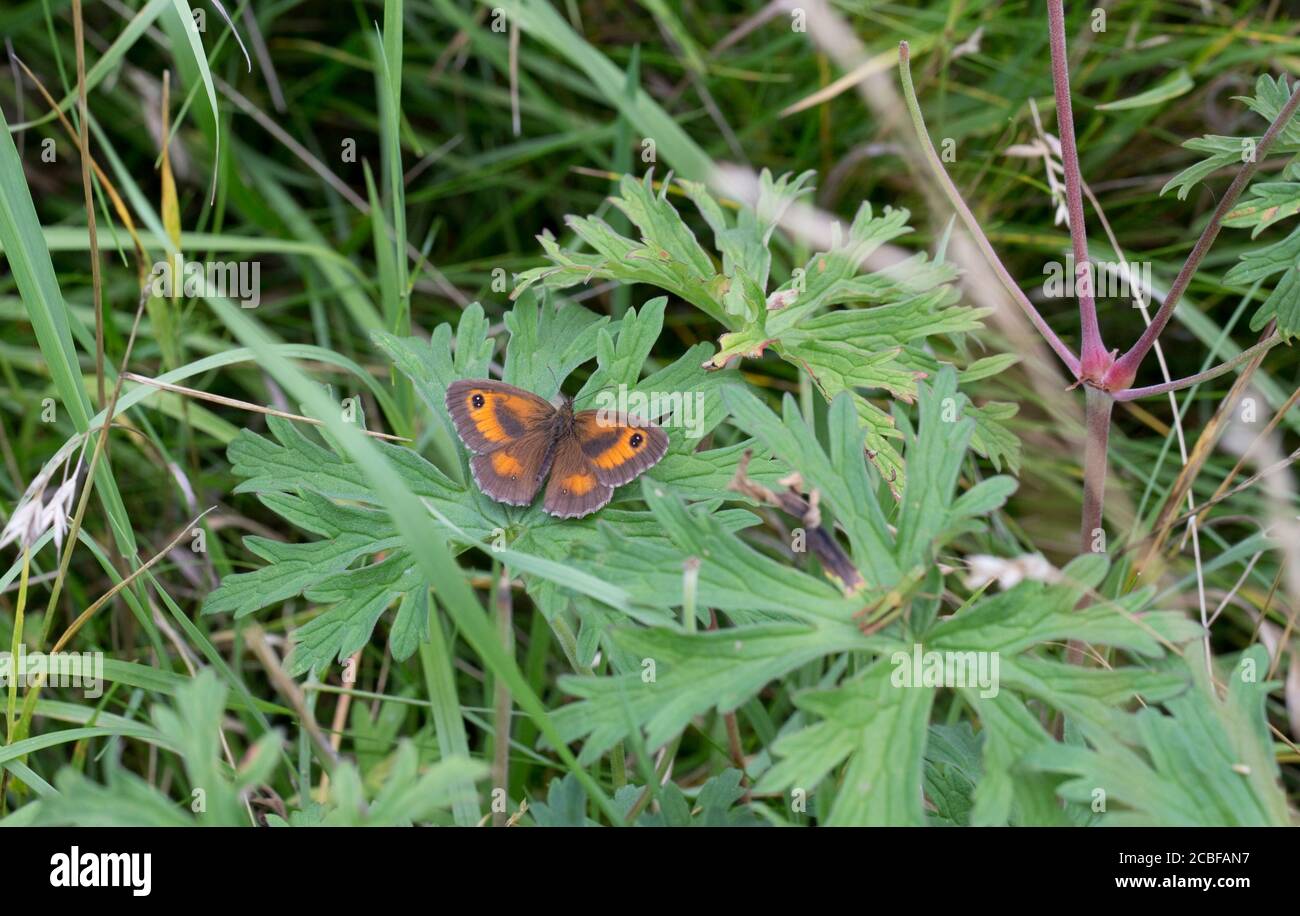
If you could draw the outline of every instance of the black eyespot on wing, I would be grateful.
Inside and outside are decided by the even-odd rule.
[[[481,409],[485,403],[485,397],[480,393],[476,393],[471,397],[471,402],[474,409]]]
[[[634,449],[639,449],[644,442],[644,438],[640,432],[633,434],[629,440],[629,446]]]

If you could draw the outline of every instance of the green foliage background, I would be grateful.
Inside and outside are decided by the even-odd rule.
[[[134,216],[149,260],[259,261],[262,304],[249,310],[224,297],[149,299],[128,365],[122,365],[140,291],[131,240],[102,182],[96,188],[107,389],[123,371],[320,421],[314,425],[127,382],[57,607],[46,607],[60,560],[48,535],[33,549],[23,631],[14,633],[22,555],[0,565],[0,640],[42,649],[114,585],[127,582],[77,633],[69,648],[106,653],[104,696],[42,690],[26,732],[5,721],[0,824],[335,824],[944,825],[1291,824],[1300,716],[1300,600],[1280,519],[1300,514],[1294,485],[1254,482],[1212,506],[1194,551],[1177,530],[1155,566],[1134,566],[1181,468],[1178,423],[1190,447],[1223,407],[1231,376],[1165,398],[1117,412],[1105,553],[1076,557],[1081,488],[1078,401],[1014,323],[974,296],[954,254],[951,226],[910,155],[904,127],[848,87],[801,108],[846,71],[786,14],[755,19],[765,4],[562,1],[227,4],[244,45],[212,8],[200,33],[184,0],[89,5],[86,52],[92,153]],[[1083,8],[1069,18],[1082,169],[1128,259],[1151,261],[1157,289],[1171,281],[1247,139],[1258,136],[1294,86],[1300,41],[1274,5],[1114,2],[1102,32]],[[25,77],[0,82],[0,322],[0,506],[12,516],[28,483],[67,440],[102,425],[86,216],[77,148]],[[831,5],[887,82],[906,38],[930,131],[958,151],[949,169],[1031,297],[1068,247],[1040,157],[1009,154],[1037,139],[1030,101],[1055,133],[1042,4],[972,0],[894,4],[844,0]],[[490,375],[587,408],[604,389],[700,394],[702,440],[672,428],[669,455],[594,517],[565,521],[492,502],[475,488],[442,402],[449,381]],[[1273,318],[1287,337],[1300,329],[1296,262],[1300,129],[1293,125],[1235,212],[1163,339],[1174,378],[1232,358]],[[0,30],[75,122],[75,51],[68,2],[21,0],[0,11]],[[782,491],[796,474],[864,585],[848,590],[790,538],[806,524],[729,487],[747,453],[749,480]],[[941,652],[998,654],[1000,690],[897,686],[895,656],[918,645]],[[1293,453],[1300,428],[1295,351],[1278,347],[1252,379],[1252,393],[1279,459]],[[1004,589],[967,583],[967,557],[1043,554],[1062,575]],[[840,220],[834,245],[812,244],[777,223],[811,204]],[[168,70],[177,210],[168,206],[158,138],[162,73]],[[718,163],[752,166],[757,196],[741,205],[707,184]],[[1223,448],[1206,458],[1191,488],[1199,507],[1228,476],[1238,456]],[[1125,299],[1101,300],[1108,338],[1136,338],[1143,320]],[[1042,309],[1067,341],[1078,333],[1072,305],[1046,300]],[[1066,664],[1067,642],[1087,643],[1090,665]],[[901,255],[889,270],[862,266],[885,250]]]

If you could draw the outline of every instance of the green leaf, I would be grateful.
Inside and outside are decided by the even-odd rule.
[[[1013,474],[1019,474],[1021,462],[1021,442],[1005,423],[1019,412],[1019,406],[1012,403],[990,401],[981,406],[968,405],[965,414],[977,421],[970,442],[972,450],[986,457],[1000,471],[1004,462]]]
[[[563,289],[598,279],[616,279],[626,283],[644,283],[672,292],[721,322],[727,323],[727,308],[722,299],[728,285],[726,277],[717,273],[710,257],[666,197],[667,184],[658,195],[652,187],[652,172],[641,181],[625,175],[620,184],[620,195],[613,198],[614,205],[625,214],[641,233],[640,243],[624,237],[598,217],[568,217],[565,224],[597,254],[566,254],[547,233],[538,238],[553,266],[524,271],[511,297],[516,299],[534,283],[544,282],[548,288]]]
[[[328,434],[323,444],[288,420],[269,418],[270,439],[243,430],[228,449],[239,492],[255,492],[271,511],[319,540],[289,544],[251,536],[244,543],[266,566],[227,576],[205,602],[204,613],[232,613],[238,618],[300,594],[323,610],[293,632],[292,673],[318,672],[365,646],[388,608],[399,608],[390,631],[390,647],[397,661],[410,657],[427,631],[415,602],[430,583],[417,571],[412,548],[387,515],[370,477]],[[665,300],[659,299],[627,314],[617,327],[577,306],[554,307],[521,300],[507,316],[506,378],[554,394],[570,370],[595,356],[598,365],[586,388],[596,394],[612,384],[629,397],[666,390],[678,395],[665,421],[670,433],[670,454],[646,479],[679,484],[686,495],[715,498],[733,477],[744,445],[698,451],[698,444],[727,414],[720,392],[736,382],[733,373],[705,373],[698,348],[639,382],[642,366],[662,327]],[[662,615],[664,593],[645,588],[616,586],[608,581],[608,542],[599,521],[617,519],[623,537],[660,531],[650,511],[609,508],[591,519],[562,521],[535,507],[514,510],[489,499],[473,485],[453,480],[411,448],[384,442],[372,442],[410,494],[432,516],[453,552],[475,547],[491,552],[520,576],[549,619],[581,596],[620,613]],[[453,378],[485,374],[493,347],[482,310],[473,305],[462,314],[452,358],[450,326],[436,328],[430,345],[376,331],[373,337],[423,396],[439,429],[451,430],[442,398]],[[773,482],[788,470],[776,461],[754,476]],[[465,450],[448,444],[464,482]],[[833,607],[839,600],[831,586],[812,580]],[[632,599],[648,607],[632,610]]]
[[[563,707],[555,714],[557,726],[566,741],[586,736],[580,760],[589,763],[638,728],[645,727],[647,748],[657,750],[685,727],[693,717],[713,708],[724,714],[738,708],[766,684],[809,661],[832,652],[876,645],[847,621],[843,624],[813,628],[791,624],[757,624],[692,635],[665,629],[621,628],[612,634],[613,640],[630,656],[641,661],[636,670],[610,677],[565,677],[560,686],[581,700]]]
[[[196,70],[206,95],[206,99],[213,118],[212,136],[214,141],[212,191],[215,197],[216,180],[221,166],[220,117],[214,84],[195,19],[186,0],[173,0],[173,6],[179,31],[183,33],[184,43],[178,42],[172,43],[178,48],[184,48],[190,55],[184,60]]]
[[[842,392],[851,392],[871,457],[896,493],[904,473],[892,416],[863,391],[875,391],[906,402],[915,397],[917,382],[936,366],[926,351],[928,338],[977,330],[985,312],[959,305],[953,266],[917,255],[885,271],[863,274],[862,263],[879,247],[908,232],[908,211],[887,208],[878,216],[868,202],[860,207],[846,234],[841,230],[829,250],[817,253],[770,292],[771,236],[782,213],[809,188],[811,174],[774,178],[764,170],[754,207],[741,207],[733,220],[700,182],[678,182],[711,229],[722,263],[721,273],[669,199],[669,181],[655,194],[649,173],[640,181],[625,175],[612,202],[640,231],[640,241],[624,237],[597,217],[569,217],[566,224],[594,254],[564,250],[549,233],[539,238],[550,265],[521,273],[514,297],[537,284],[560,290],[599,279],[652,285],[690,302],[724,327],[718,350],[704,365],[719,370],[742,358],[758,358],[769,348],[809,376],[829,402]],[[996,463],[1018,461],[1018,444],[1000,423],[1007,415],[986,414],[979,449]],[[856,308],[827,311],[830,307],[852,303]]]
[[[908,437],[908,474],[900,505],[895,550],[900,569],[907,570],[931,563],[937,539],[953,522],[952,510],[957,481],[975,423],[961,414],[966,398],[957,392],[955,370],[946,366],[935,380],[934,386],[921,392],[919,406],[919,428],[916,435]]]
[[[58,283],[17,151],[4,115],[0,111],[0,243],[34,331],[47,369],[62,403],[78,432],[85,433],[91,428],[90,417],[93,408],[83,382],[77,354],[70,331],[70,317]],[[95,487],[108,517],[118,547],[123,556],[134,557],[137,549],[131,524],[116,483],[109,460],[105,457],[98,464],[95,475]]]
[[[586,815],[588,798],[580,782],[571,775],[551,779],[547,787],[547,797],[545,802],[535,801],[530,803],[528,811],[536,825],[542,827],[580,827],[599,826]]]
[[[935,691],[927,689],[897,689],[891,682],[893,666],[882,661],[836,689],[798,695],[795,705],[822,718],[819,723],[780,738],[772,750],[784,759],[766,773],[755,789],[760,792],[780,791],[796,786],[812,792],[838,764],[848,759],[827,821],[828,825],[920,826],[925,823],[921,801],[922,759],[926,738],[926,726]]]
[[[1030,712],[1020,697],[1010,691],[1000,691],[996,697],[984,697],[978,690],[964,689],[960,692],[979,717],[983,738],[983,776],[974,790],[970,821],[973,826],[1001,826],[1012,824],[1031,826],[1063,826],[1069,823],[1055,792],[1061,778],[1030,769],[1024,762],[1026,757],[1038,748],[1054,743],[1052,736],[1045,731],[1037,716]]]
[[[478,0],[488,8],[501,7],[511,23],[517,23],[526,35],[542,41],[584,73],[592,86],[638,130],[640,137],[654,138],[657,152],[681,174],[695,180],[705,180],[713,170],[710,158],[690,137],[675,118],[667,112],[643,89],[629,86],[626,78],[616,65],[574,31],[546,0]]]
[[[1235,165],[1239,166],[1248,161],[1258,141],[1258,137],[1231,137],[1214,135],[1188,140],[1182,144],[1183,148],[1203,154],[1204,158],[1175,175],[1161,189],[1161,195],[1176,188],[1179,200],[1184,200],[1192,189],[1203,180],[1223,168]]]
[[[1196,87],[1186,67],[1180,67],[1161,82],[1149,89],[1128,98],[1095,106],[1099,110],[1104,111],[1127,110],[1156,106],[1180,97]]]
[[[659,812],[648,811],[641,814],[636,821],[636,826],[657,827],[731,827],[760,825],[764,822],[746,806],[736,806],[746,794],[746,790],[741,784],[742,772],[733,768],[729,768],[707,780],[699,789],[692,804],[675,783],[670,782],[661,787],[659,793]]]
[[[1256,237],[1267,228],[1300,212],[1300,183],[1293,181],[1260,182],[1251,186],[1249,196],[1224,218],[1223,225],[1234,228],[1252,227],[1252,239]],[[1288,170],[1288,175],[1295,177],[1295,165]]]
[[[221,758],[221,717],[228,689],[206,668],[176,691],[171,704],[155,704],[151,717],[163,744],[178,753],[186,776],[179,802],[110,760],[105,784],[97,783],[70,766],[63,769],[56,780],[59,793],[34,805],[32,824],[46,826],[248,826],[251,821],[240,794],[267,781],[276,761],[280,737],[270,732],[246,751],[238,769],[232,771]],[[453,801],[460,787],[486,774],[484,765],[461,758],[445,758],[421,774],[415,745],[403,740],[392,758],[381,787],[373,796],[365,791],[355,767],[347,761],[333,769],[327,803],[290,814],[290,823],[335,826],[398,826],[430,821]]]
[[[1063,799],[1092,804],[1102,791],[1106,807],[1099,823],[1110,826],[1281,826],[1291,823],[1264,711],[1267,694],[1275,686],[1259,679],[1267,669],[1268,655],[1262,646],[1251,647],[1227,675],[1227,697],[1219,698],[1205,671],[1205,656],[1199,643],[1192,643],[1186,654],[1186,666],[1195,683],[1194,688],[1165,703],[1168,713],[1152,707],[1137,712],[1135,736],[1130,746],[1111,741],[1096,747],[1044,744],[1028,758],[1039,769],[1072,775],[1059,789]]]
[[[1185,169],[1169,181],[1162,189],[1162,194],[1176,187],[1180,199],[1184,199],[1191,188],[1221,168],[1253,161],[1260,136],[1231,137],[1208,135],[1184,142],[1183,147],[1207,155],[1199,162]],[[1254,96],[1239,99],[1266,122],[1271,123],[1279,114],[1289,99],[1292,89],[1285,75],[1277,78],[1263,74],[1257,79]],[[1293,154],[1300,150],[1300,124],[1293,120],[1284,126],[1272,149],[1276,153]]]
[[[438,593],[441,605],[490,670],[507,684],[518,705],[530,717],[542,734],[558,744],[558,738],[548,711],[501,642],[465,576],[447,548],[439,527],[420,500],[416,499],[377,447],[342,417],[340,411],[303,372],[285,361],[275,350],[275,338],[224,298],[210,296],[205,299],[236,336],[257,352],[265,368],[296,398],[304,403],[309,415],[320,421],[345,456],[363,467],[383,509],[387,511],[426,581]],[[556,753],[588,788],[598,806],[612,819],[618,814],[597,783],[581,768],[566,747],[556,746]]]
[[[870,584],[883,587],[894,584],[902,575],[894,556],[893,539],[864,460],[863,434],[856,421],[852,399],[846,394],[837,397],[830,407],[828,452],[809,433],[809,427],[788,395],[784,402],[784,416],[780,419],[750,393],[736,389],[724,393],[724,398],[734,417],[733,422],[760,441],[775,455],[799,471],[808,485],[816,489],[831,507],[847,532],[854,559]]]
[[[929,823],[956,826],[968,826],[973,805],[973,793],[982,776],[981,762],[982,736],[975,733],[968,722],[961,722],[951,726],[930,725],[924,759],[924,781],[926,797],[930,799],[936,810],[926,816]]]
[[[743,206],[732,221],[700,182],[680,181],[681,187],[697,207],[714,233],[714,242],[723,259],[723,273],[730,278],[740,274],[756,287],[760,298],[768,283],[771,265],[770,240],[777,224],[793,202],[812,192],[811,183],[815,173],[808,171],[797,176],[783,175],[775,180],[769,170],[763,169],[759,176],[758,198],[753,208]]]
[[[1286,237],[1270,245],[1254,248],[1241,256],[1241,260],[1224,275],[1224,283],[1246,286],[1266,279],[1280,272],[1281,276],[1276,282],[1274,288],[1251,318],[1250,327],[1257,332],[1272,319],[1276,318],[1278,332],[1284,339],[1300,335],[1300,266],[1300,225]],[[1296,190],[1300,192],[1300,185],[1295,185]]]

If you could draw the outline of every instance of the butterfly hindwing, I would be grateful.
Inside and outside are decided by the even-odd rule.
[[[544,426],[531,429],[517,440],[473,456],[470,460],[470,467],[476,482],[481,490],[497,501],[519,506],[526,506],[531,504],[552,463],[552,452],[549,429]]]
[[[556,410],[551,404],[535,394],[502,382],[483,379],[454,380],[447,388],[445,404],[458,433],[469,449],[476,453],[484,453],[518,441],[529,431],[546,427]]]
[[[669,438],[663,430],[647,421],[601,411],[585,411],[574,414],[567,402],[559,410],[533,393],[502,382],[483,379],[456,380],[447,387],[445,403],[458,434],[473,454],[469,465],[478,487],[489,497],[510,505],[526,506],[532,502],[549,472],[551,478],[542,504],[546,512],[564,519],[589,516],[610,502],[615,487],[626,484],[657,463],[666,453]]]
[[[667,434],[655,424],[639,419],[633,420],[622,414],[610,415],[602,411],[580,411],[575,417],[575,431],[583,453],[599,481],[608,486],[615,487],[626,484],[657,463],[665,455],[669,442]]]
[[[583,517],[597,511],[610,501],[614,491],[613,487],[601,481],[589,459],[584,455],[579,438],[566,436],[557,446],[543,505],[546,512],[561,518]]]

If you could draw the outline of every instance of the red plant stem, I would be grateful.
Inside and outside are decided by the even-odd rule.
[[[1108,437],[1114,400],[1109,393],[1085,384],[1085,415],[1086,437],[1085,443],[1083,508],[1080,531],[1081,553],[1093,552],[1099,542],[1104,553],[1103,503],[1108,461]],[[1099,532],[1102,540],[1097,540]]]
[[[1282,342],[1281,336],[1273,335],[1245,350],[1232,359],[1205,371],[1183,378],[1151,386],[1123,389],[1112,394],[1116,401],[1129,401],[1179,390],[1216,378],[1229,372],[1238,366],[1247,362]]]
[[[1285,105],[1274,120],[1256,147],[1253,160],[1246,163],[1227,189],[1172,285],[1159,311],[1136,343],[1118,359],[1106,374],[1103,386],[1110,390],[1126,389],[1131,386],[1139,366],[1170,319],[1173,311],[1197,269],[1218,235],[1224,218],[1230,212],[1272,145],[1300,104],[1300,85],[1298,85]]]
[[[1079,305],[1081,334],[1081,377],[1100,381],[1105,372],[1108,361],[1098,322],[1087,245],[1087,237],[1081,190],[1081,181],[1070,92],[1068,59],[1066,45],[1063,0],[1050,0],[1048,7],[1049,31],[1053,77],[1069,224],[1075,267],[1075,290]]]
[[[952,206],[1006,291],[1068,368],[1074,378],[1079,378],[1080,361],[1053,330],[1024,293],[1001,261],[978,222],[944,168],[928,134],[915,92],[910,71],[910,49],[905,40],[899,46],[899,69],[906,103],[928,167],[944,191]]]

